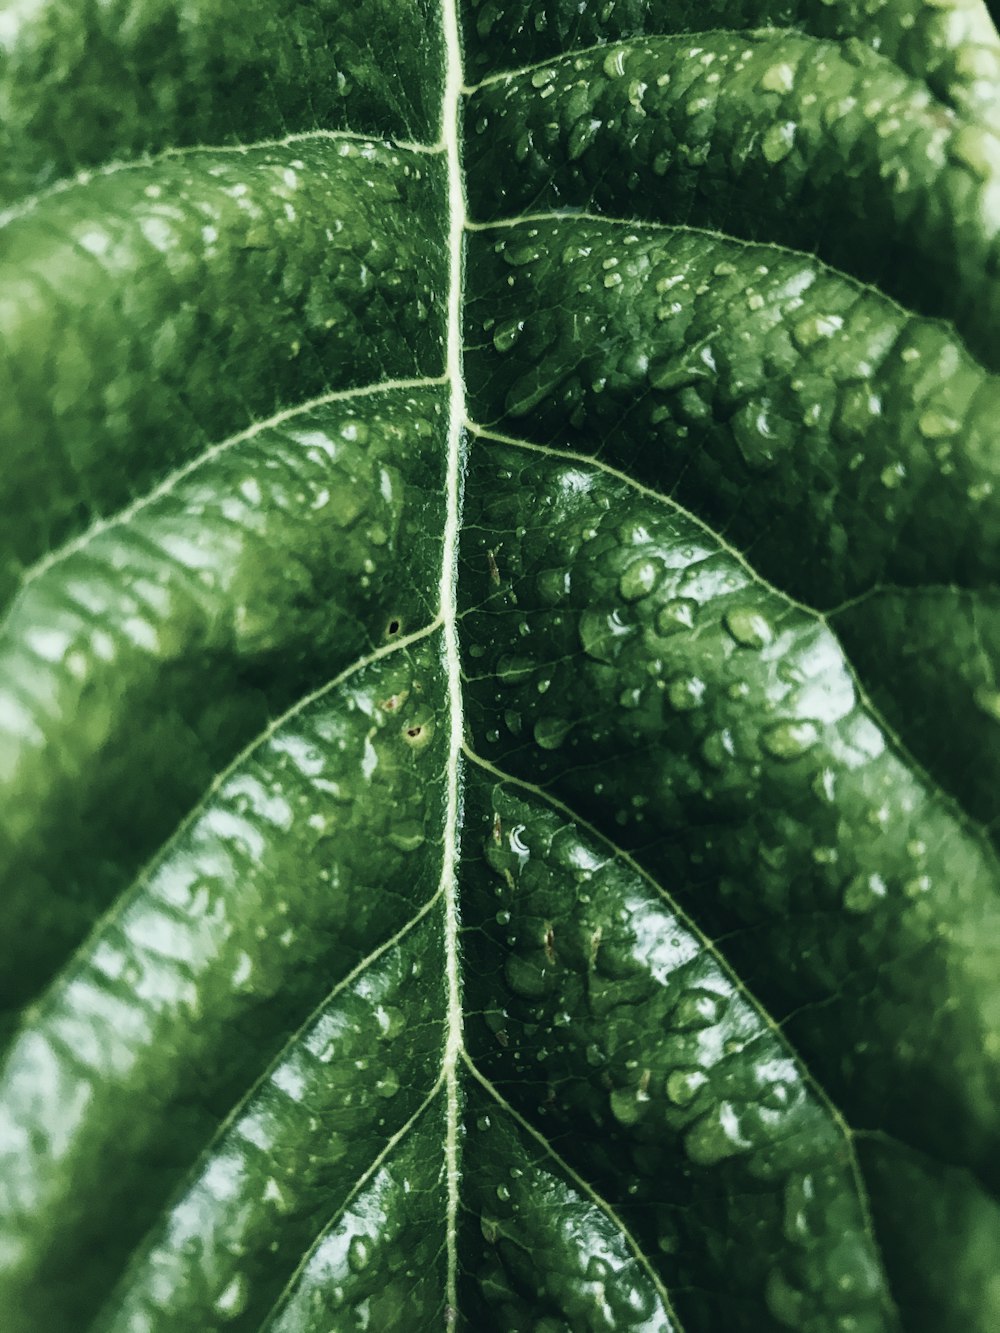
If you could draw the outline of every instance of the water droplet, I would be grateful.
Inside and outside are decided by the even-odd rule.
[[[399,1091],[400,1081],[397,1071],[389,1069],[376,1083],[375,1088],[378,1095],[385,1099],[391,1099]]]
[[[807,720],[796,720],[778,723],[768,729],[762,734],[761,741],[765,750],[775,758],[786,761],[792,761],[806,754],[819,740],[819,732],[815,723]]]
[[[670,704],[676,711],[681,712],[693,711],[700,706],[706,689],[705,683],[697,677],[683,676],[672,679],[667,685],[667,697]]]
[[[571,726],[569,720],[558,718],[542,718],[536,722],[533,730],[534,738],[538,745],[547,750],[554,750],[561,746]]]
[[[509,322],[498,327],[493,336],[493,343],[496,350],[502,354],[508,352],[514,347],[524,328],[524,319]]]
[[[537,588],[540,599],[547,604],[555,604],[565,598],[570,592],[571,580],[569,571],[555,570],[542,571],[537,578]]]
[[[920,416],[918,423],[918,429],[925,438],[932,439],[941,439],[954,435],[959,427],[958,421],[952,416],[940,410],[929,409]]]
[[[603,63],[603,69],[606,76],[610,78],[623,77],[625,70],[625,60],[629,52],[627,48],[618,48],[607,55]]]
[[[632,1126],[640,1120],[646,1108],[645,1103],[648,1099],[643,1100],[636,1089],[614,1089],[610,1094],[609,1101],[612,1114],[619,1123],[625,1126]]]
[[[609,663],[613,661],[616,654],[615,640],[629,633],[629,627],[622,623],[615,614],[593,611],[586,611],[580,616],[578,631],[582,648],[587,655],[599,661]]]
[[[735,1110],[729,1102],[721,1102],[695,1122],[685,1137],[684,1144],[688,1156],[693,1163],[700,1166],[710,1166],[744,1151],[750,1146],[741,1134]]]
[[[713,991],[701,988],[692,988],[682,995],[673,1010],[670,1021],[673,1028],[679,1031],[692,1031],[704,1029],[716,1025],[724,1015],[728,1006],[728,997]]]
[[[635,562],[628,567],[622,575],[619,582],[619,589],[622,597],[629,601],[639,600],[653,591],[661,577],[663,571],[662,564],[658,561],[646,558]]]
[[[425,832],[423,826],[416,821],[406,821],[394,827],[388,834],[389,841],[400,850],[406,852],[414,851],[425,842]]]
[[[788,63],[779,63],[769,68],[762,76],[759,82],[760,90],[781,94],[790,92],[794,85],[794,71]]]
[[[348,1263],[353,1272],[361,1272],[367,1267],[372,1257],[373,1248],[369,1239],[360,1235],[355,1235],[351,1240],[348,1247]]]
[[[843,327],[843,318],[835,315],[810,315],[795,324],[792,335],[795,343],[802,350],[807,350],[822,341],[831,337]]]
[[[388,1041],[394,1040],[401,1032],[405,1026],[406,1020],[404,1012],[393,1006],[379,1006],[375,1011],[375,1016],[381,1039]]]
[[[883,468],[880,474],[880,482],[886,489],[894,490],[899,488],[906,476],[906,469],[904,464],[899,461]]]
[[[672,1071],[666,1080],[666,1092],[669,1099],[678,1106],[687,1106],[694,1100],[700,1090],[708,1081],[707,1075],[702,1070],[695,1068],[679,1068]]]
[[[770,623],[760,612],[750,607],[735,607],[726,612],[724,618],[725,626],[736,642],[743,646],[755,649],[761,649],[772,641],[773,633]]]
[[[860,914],[870,911],[885,899],[887,894],[887,886],[881,876],[876,873],[859,875],[852,879],[844,891],[843,905],[850,912]]]
[[[693,628],[698,609],[698,603],[690,599],[682,598],[669,601],[657,612],[655,626],[658,634],[665,637]]]
[[[787,158],[793,148],[795,133],[795,125],[791,122],[772,125],[764,135],[761,146],[763,154],[768,162],[775,164]]]
[[[239,1316],[246,1308],[249,1293],[246,1279],[237,1273],[218,1296],[213,1304],[214,1311],[225,1319],[233,1319]]]
[[[523,245],[505,246],[502,253],[506,263],[513,267],[523,267],[536,261],[539,257],[539,251],[535,245],[521,244]]]
[[[556,76],[556,71],[550,67],[535,70],[531,77],[531,84],[533,88],[539,89],[549,84],[555,80]]]

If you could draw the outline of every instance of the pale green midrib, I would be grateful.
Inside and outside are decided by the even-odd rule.
[[[447,515],[442,554],[440,616],[443,628],[443,648],[449,711],[449,745],[441,886],[444,898],[447,1013],[442,1067],[446,1104],[444,1159],[447,1195],[445,1227],[446,1265],[446,1320],[453,1322],[458,1318],[458,1245],[457,1232],[460,1192],[461,1091],[459,1081],[459,1062],[463,1053],[463,1012],[459,952],[459,913],[458,870],[461,829],[461,769],[464,732],[463,699],[457,620],[458,543],[461,525],[466,401],[463,360],[463,264],[466,210],[460,136],[463,75],[458,0],[441,0],[446,59],[442,112],[442,138],[447,160],[449,285],[447,308],[446,375],[451,388],[448,439],[447,478]]]

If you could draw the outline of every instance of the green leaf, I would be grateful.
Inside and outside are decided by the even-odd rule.
[[[1000,40],[982,0],[616,0],[366,0],[359,4],[161,0],[73,7],[49,0],[0,13],[0,508],[0,1321],[5,1333],[276,1333],[457,1328],[542,1333],[992,1333],[1000,1320],[1000,864],[998,860],[1000,409]]]

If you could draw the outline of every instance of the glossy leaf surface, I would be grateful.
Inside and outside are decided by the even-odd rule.
[[[990,1333],[1000,1321],[1000,871],[997,830],[1000,495],[1000,39],[981,0],[717,0],[701,5],[644,0],[423,0],[243,6],[179,0],[74,7],[45,0],[0,12],[0,509],[0,1323],[6,1333],[282,1333],[455,1328],[513,1333]]]

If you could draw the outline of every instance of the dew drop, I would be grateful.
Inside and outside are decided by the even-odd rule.
[[[493,343],[496,350],[502,354],[511,350],[515,345],[524,329],[524,320],[516,320],[504,324],[498,327],[493,336]]]
[[[216,1299],[213,1305],[215,1312],[227,1320],[234,1319],[244,1312],[247,1304],[249,1292],[246,1280],[242,1275],[236,1274]]]
[[[656,615],[655,626],[658,634],[665,637],[693,628],[699,605],[691,599],[679,598],[666,602]]]
[[[759,82],[760,90],[781,94],[790,92],[794,85],[794,71],[788,63],[780,63],[770,67],[762,76]]]
[[[539,89],[549,84],[555,80],[556,76],[556,71],[550,67],[535,70],[531,77],[531,84],[533,88]]]
[[[850,912],[860,914],[870,911],[885,899],[887,894],[887,886],[881,876],[876,873],[864,875],[858,875],[850,881],[844,892],[843,905]]]
[[[806,350],[831,337],[843,327],[843,318],[835,315],[811,315],[796,323],[792,332],[793,340],[801,350]]]
[[[767,161],[775,164],[787,158],[793,148],[795,133],[795,125],[791,121],[771,126],[764,135],[761,146],[763,154]]]
[[[623,598],[628,601],[636,601],[646,596],[654,590],[662,574],[662,565],[657,561],[650,559],[642,559],[630,565],[621,576],[619,583],[619,590]]]
[[[688,1156],[693,1163],[699,1166],[710,1166],[746,1150],[749,1145],[742,1136],[735,1110],[729,1102],[722,1102],[697,1120],[685,1136],[684,1145]]]
[[[687,1106],[694,1100],[700,1090],[708,1081],[707,1075],[702,1070],[695,1068],[679,1068],[672,1071],[666,1080],[666,1091],[668,1098],[677,1106]]]
[[[348,1263],[353,1272],[361,1272],[367,1267],[372,1257],[372,1245],[368,1238],[356,1234],[351,1240],[348,1247]]]
[[[379,1096],[387,1100],[395,1096],[400,1087],[400,1080],[397,1071],[389,1069],[376,1083],[374,1088]]]
[[[697,677],[687,676],[673,678],[667,685],[667,698],[672,708],[679,712],[688,712],[697,709],[701,704],[706,688],[705,683]]]
[[[818,728],[814,722],[806,720],[780,722],[766,730],[761,737],[762,745],[769,754],[778,759],[785,761],[792,761],[806,754],[817,742],[819,738]]]
[[[692,1031],[704,1029],[716,1025],[724,1015],[728,1006],[728,998],[716,992],[701,988],[692,988],[684,993],[677,1002],[671,1017],[671,1024],[677,1031]]]
[[[760,612],[750,607],[735,607],[725,613],[724,622],[727,629],[735,641],[743,646],[755,649],[761,649],[772,641],[773,633],[770,623]]]
[[[611,1111],[616,1120],[624,1126],[631,1126],[637,1123],[641,1119],[645,1109],[645,1105],[635,1089],[614,1089],[610,1094],[609,1101]]]
[[[941,439],[954,435],[959,427],[958,421],[947,413],[933,409],[929,409],[920,416],[918,423],[918,429],[923,436],[928,439]]]
[[[539,719],[535,724],[533,731],[534,738],[538,745],[547,750],[554,750],[561,746],[570,728],[570,722],[565,719],[551,717]]]

